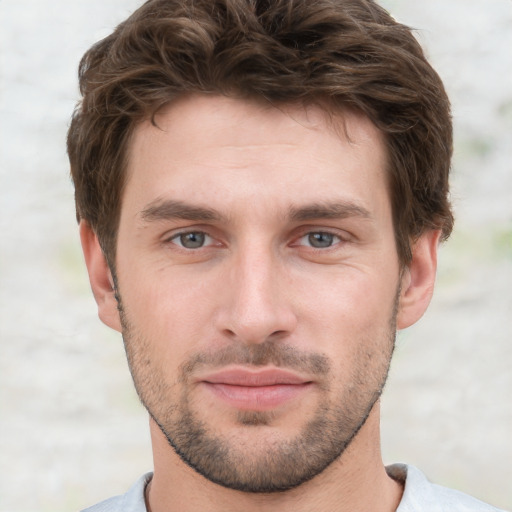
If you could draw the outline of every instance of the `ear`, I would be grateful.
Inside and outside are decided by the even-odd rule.
[[[115,294],[113,278],[95,232],[87,222],[82,220],[80,223],[80,237],[90,282],[94,297],[98,306],[98,314],[103,323],[115,330],[121,332],[122,330]]]
[[[397,329],[403,329],[409,327],[419,320],[425,312],[429,304],[433,294],[437,267],[437,251],[441,232],[438,230],[431,230],[422,234],[412,247],[412,259],[403,272],[397,320]]]

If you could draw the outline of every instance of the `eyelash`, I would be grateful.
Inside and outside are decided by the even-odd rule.
[[[304,246],[314,250],[322,251],[326,251],[339,244],[347,241],[347,239],[340,236],[340,235],[327,230],[310,230],[302,233],[299,237],[294,239],[292,246]],[[183,231],[175,234],[165,240],[166,243],[172,243],[182,249],[188,251],[192,251],[206,248],[211,246],[214,238],[206,232],[201,230],[191,230],[187,231]],[[183,245],[184,237],[193,235],[198,236],[200,245],[194,247],[186,247]],[[327,237],[327,245],[323,247],[316,247],[311,244],[314,236],[321,243],[320,237]],[[304,239],[308,239],[309,245],[298,243]]]
[[[317,231],[309,231],[301,236],[298,240],[299,242],[302,240],[307,239],[308,243],[307,247],[317,250],[327,250],[343,242],[343,238],[336,234],[329,231],[321,230]],[[322,243],[322,238],[327,238],[327,245],[322,247],[313,245],[313,239],[317,242]]]
[[[205,247],[204,242],[206,239],[210,239],[210,243],[207,246],[211,245],[211,241],[213,238],[207,233],[203,231],[197,230],[192,230],[190,231],[185,231],[175,234],[167,239],[166,241],[172,243],[185,250],[194,250],[199,249]],[[198,236],[203,238],[203,242],[200,246],[196,247],[185,247],[183,244],[183,238],[187,236],[191,236],[192,235]],[[177,243],[177,240],[180,240],[180,243]]]

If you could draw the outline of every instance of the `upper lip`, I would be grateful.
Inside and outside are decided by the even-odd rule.
[[[221,384],[237,386],[255,387],[279,385],[296,385],[305,384],[312,381],[311,380],[300,376],[288,370],[273,368],[269,368],[258,370],[253,370],[245,368],[234,368],[232,369],[224,369],[204,376],[199,379],[200,381],[215,384]]]

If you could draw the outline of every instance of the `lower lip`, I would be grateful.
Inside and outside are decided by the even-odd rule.
[[[242,410],[261,411],[271,410],[292,400],[306,391],[311,385],[311,383],[297,384],[281,384],[266,386],[243,386],[215,383],[204,382],[203,384],[213,393],[222,400],[232,406]]]

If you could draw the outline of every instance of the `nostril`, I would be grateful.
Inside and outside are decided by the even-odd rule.
[[[243,344],[263,344],[266,342],[277,342],[287,337],[290,333],[286,330],[278,330],[265,334],[263,331],[255,332],[250,329],[246,331],[242,326],[238,330],[234,330],[227,328],[222,330],[224,336],[230,340],[240,342]]]
[[[275,340],[276,338],[278,339],[283,337],[287,335],[287,331],[283,330],[276,330],[269,335],[269,339],[270,338]]]

